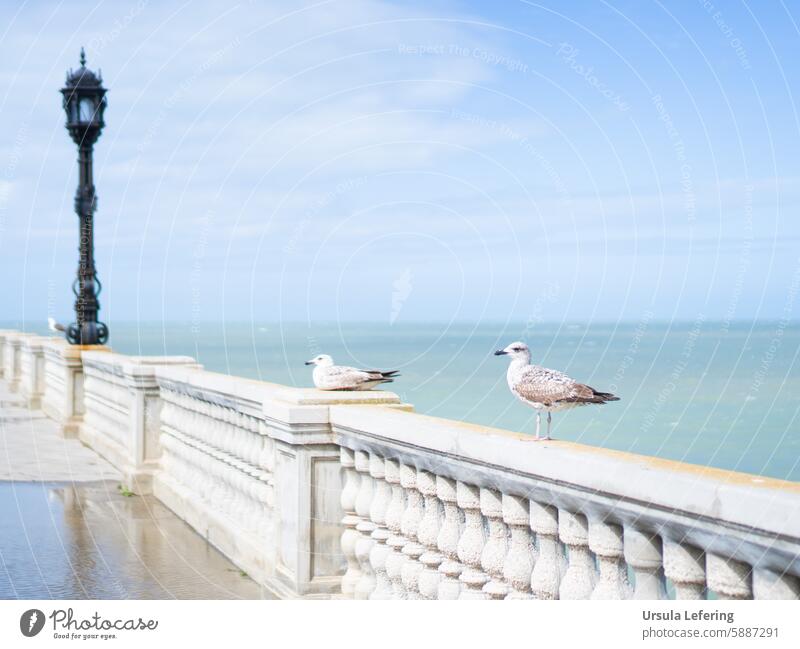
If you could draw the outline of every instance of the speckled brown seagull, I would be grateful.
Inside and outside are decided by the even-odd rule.
[[[314,365],[313,380],[315,387],[324,390],[339,390],[358,391],[369,390],[378,385],[384,383],[392,382],[394,377],[399,376],[397,371],[366,370],[345,366],[335,366],[331,356],[322,354],[306,362],[305,365]]]
[[[512,359],[507,372],[507,380],[510,390],[517,398],[537,410],[536,433],[535,440],[550,440],[551,413],[589,404],[603,404],[610,401],[616,401],[620,398],[610,393],[600,392],[591,387],[576,381],[562,372],[530,364],[531,354],[527,345],[521,342],[514,342],[504,349],[496,351],[494,355],[508,355]],[[542,411],[547,412],[547,433],[544,438],[540,438],[540,420]]]

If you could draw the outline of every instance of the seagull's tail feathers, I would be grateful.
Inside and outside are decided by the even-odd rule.
[[[611,393],[594,391],[594,397],[601,400],[600,402],[603,403],[614,401],[619,401],[621,398]]]
[[[373,370],[365,370],[368,374],[373,375],[377,377],[384,378],[393,378],[399,376],[399,371],[387,371],[377,370],[371,369]]]
[[[66,326],[62,324],[57,322],[54,318],[50,317],[48,319],[48,327],[50,331],[58,331],[62,332],[66,331]]]
[[[365,391],[371,390],[379,385],[386,383],[392,383],[394,379],[390,378],[376,378],[360,384],[359,386],[352,388],[347,388],[349,389]]]
[[[616,395],[606,392],[600,392],[589,386],[581,384],[576,384],[575,394],[562,400],[566,402],[577,403],[582,405],[587,404],[603,404],[608,402],[621,400]]]

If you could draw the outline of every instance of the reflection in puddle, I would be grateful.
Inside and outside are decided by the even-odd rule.
[[[18,482],[0,482],[0,598],[51,599],[200,599],[259,598],[265,596],[261,588],[152,496],[123,496],[116,482],[69,484]]]

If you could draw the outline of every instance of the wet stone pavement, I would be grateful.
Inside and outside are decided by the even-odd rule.
[[[261,588],[152,496],[123,496],[116,481],[64,484],[21,482],[0,482],[0,598],[45,599],[197,599],[262,598]]]
[[[129,494],[120,485],[116,470],[92,450],[75,439],[63,439],[52,422],[37,411],[30,410],[0,382],[0,599],[229,599],[236,598],[255,599],[266,597],[263,589],[154,497]]]

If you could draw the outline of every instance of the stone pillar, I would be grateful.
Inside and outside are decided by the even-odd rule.
[[[590,599],[606,599],[617,600],[629,598],[632,593],[627,577],[627,569],[624,562],[623,533],[621,526],[600,520],[590,520],[589,525],[589,548],[596,556],[598,561],[599,573],[596,585]]]
[[[490,579],[483,587],[483,592],[491,599],[504,599],[509,590],[504,578],[504,570],[508,548],[507,529],[503,520],[503,512],[502,495],[498,492],[490,489],[480,488],[480,506],[481,512],[488,522],[489,531],[487,539],[481,554],[481,567]]]
[[[355,467],[360,476],[360,485],[356,500],[356,512],[360,519],[356,529],[359,534],[356,544],[355,551],[361,570],[361,575],[355,587],[354,599],[368,599],[375,587],[375,576],[369,558],[370,552],[374,543],[371,536],[376,527],[370,518],[370,510],[373,498],[373,490],[374,481],[369,471],[369,453],[357,450],[355,454]]]
[[[388,458],[385,462],[385,479],[390,486],[391,492],[390,502],[386,514],[386,524],[390,534],[386,542],[388,551],[385,561],[385,567],[388,579],[392,587],[391,599],[405,599],[405,592],[402,580],[401,570],[403,559],[401,551],[405,541],[401,532],[403,514],[405,510],[405,494],[400,482],[400,465],[398,461]]]
[[[441,577],[438,587],[437,600],[454,600],[459,598],[460,588],[459,578],[464,568],[458,560],[458,547],[460,535],[460,523],[457,502],[457,491],[456,482],[452,479],[436,475],[437,495],[444,508],[444,519],[437,540],[437,546],[444,558],[439,567]]]
[[[422,497],[417,487],[417,471],[415,467],[401,463],[400,470],[401,485],[406,493],[406,507],[401,522],[401,530],[406,542],[401,551],[403,558],[401,565],[401,577],[407,599],[420,599],[418,579],[423,567],[419,560],[425,549],[418,541],[418,528],[423,516],[423,502]]]
[[[627,525],[624,530],[624,554],[626,562],[634,570],[635,583],[633,599],[657,600],[666,599],[663,568],[662,545],[660,537],[649,532],[640,531]]]
[[[111,350],[104,346],[69,345],[65,340],[51,339],[44,345],[44,360],[45,382],[42,410],[59,425],[62,434],[67,437],[77,437],[84,412],[84,378],[81,358],[83,351],[100,351],[107,352]]]
[[[706,552],[706,571],[708,588],[716,593],[720,599],[752,599],[752,568],[745,563]]]
[[[124,477],[136,493],[150,493],[152,489],[152,478],[158,467],[161,451],[159,440],[160,432],[160,408],[159,391],[153,366],[127,362],[123,367],[123,375],[132,398],[129,419],[131,462],[124,472]],[[187,357],[186,364],[194,364],[195,360]]]
[[[334,442],[329,423],[328,399],[333,403],[339,403],[340,395],[323,396],[313,400],[307,399],[308,390],[287,390],[282,393],[266,395],[263,404],[266,433],[274,442],[274,486],[276,551],[275,556],[274,576],[267,585],[283,598],[324,596],[340,592],[342,575],[347,563],[340,544],[342,532],[340,525],[343,515],[341,503],[342,478],[339,467],[340,447]],[[368,457],[360,457],[357,466],[362,479],[371,482]],[[356,511],[367,521],[372,497],[366,507],[358,506]]]
[[[16,393],[20,390],[21,372],[21,349],[23,341],[29,334],[15,332],[7,334],[4,338],[4,378],[10,392]]]
[[[698,548],[682,542],[677,542],[663,539],[664,566],[665,576],[671,580],[674,586],[677,600],[700,600],[706,598],[706,586],[705,557],[703,551]]]
[[[766,599],[773,600],[793,600],[800,599],[800,578],[786,573],[779,573],[771,570],[763,569],[755,569],[753,572],[753,598],[760,600]]]
[[[0,378],[5,378],[5,352],[6,338],[12,335],[18,333],[14,330],[0,329]]]
[[[386,516],[391,497],[391,487],[385,479],[385,462],[383,458],[374,453],[370,453],[370,474],[374,481],[374,494],[370,511],[370,517],[375,527],[371,535],[373,543],[370,553],[370,561],[375,577],[375,587],[369,599],[391,599],[392,593],[392,585],[388,578],[385,562],[389,552],[389,547],[385,544],[391,534],[386,525]]]
[[[530,500],[530,526],[536,535],[539,553],[531,575],[531,590],[535,599],[558,599],[561,580],[566,570],[564,556],[559,541],[559,513],[556,507]]]
[[[531,587],[531,575],[538,556],[533,544],[530,523],[530,516],[528,499],[516,495],[502,494],[502,509],[503,519],[510,531],[510,537],[508,551],[506,555],[503,573],[505,579],[510,588],[505,599],[528,599],[532,598]]]
[[[465,567],[460,576],[461,588],[458,599],[488,599],[488,595],[482,591],[484,585],[489,581],[489,577],[483,571],[481,565],[481,556],[485,542],[485,535],[482,516],[480,508],[480,489],[476,486],[457,481],[457,502],[465,517],[464,526],[458,544],[458,558]]]
[[[26,401],[29,408],[38,410],[41,406],[41,400],[44,393],[44,358],[43,345],[48,339],[38,336],[31,335],[20,339],[21,344],[17,352],[19,356],[20,374],[19,393]]]
[[[341,593],[346,598],[354,598],[355,586],[361,575],[360,567],[355,552],[355,545],[359,536],[356,527],[360,520],[355,511],[355,506],[358,490],[359,478],[355,470],[354,451],[345,447],[340,447],[340,461],[344,474],[344,485],[341,492],[340,503],[345,514],[342,520],[343,531],[341,537],[341,548],[347,562],[347,569],[341,580]]]
[[[568,549],[568,566],[560,585],[559,592],[559,599],[590,599],[596,583],[595,565],[589,549],[588,538],[588,524],[585,516],[562,509],[559,509],[559,537],[561,541]]]
[[[417,486],[424,499],[424,514],[418,530],[418,540],[425,546],[425,551],[419,559],[424,567],[418,578],[418,588],[422,599],[436,599],[438,595],[438,588],[440,577],[438,569],[444,559],[437,546],[437,542],[443,520],[443,511],[440,503],[436,495],[436,476],[427,471],[419,470],[417,477]]]

